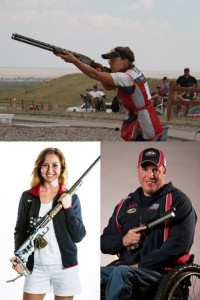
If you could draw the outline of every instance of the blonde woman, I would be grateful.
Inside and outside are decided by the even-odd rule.
[[[65,158],[62,152],[56,148],[46,148],[40,152],[36,160],[32,175],[31,188],[23,193],[20,199],[14,237],[15,241],[15,252],[28,237],[31,231],[31,225],[30,220],[42,217],[56,206],[57,202],[61,201],[63,208],[48,225],[49,231],[44,235],[48,245],[41,249],[35,248],[33,255],[30,256],[26,267],[31,271],[30,275],[26,276],[23,291],[23,300],[42,300],[52,289],[55,296],[54,300],[72,300],[76,294],[80,293],[81,290],[79,277],[77,255],[77,250],[76,243],[80,242],[84,237],[86,233],[82,219],[80,202],[78,196],[75,194],[71,197],[66,191],[67,168]],[[12,266],[18,273],[22,273],[22,266],[19,264]],[[17,257],[13,257],[10,261],[15,262]]]

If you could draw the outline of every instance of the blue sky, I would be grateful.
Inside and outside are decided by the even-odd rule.
[[[136,64],[140,69],[153,71],[174,70],[182,73],[184,67],[188,66],[194,72],[200,72],[200,44],[199,40],[200,32],[200,0],[194,0],[125,0],[103,0],[99,1],[87,0],[0,0],[0,13],[1,67],[27,67],[62,68],[71,68],[71,65],[64,65],[64,62],[55,57],[51,53],[11,40],[12,33],[18,33],[24,35],[72,50],[89,56],[97,61],[107,63],[101,59],[101,54],[119,45],[129,46],[135,52]]]

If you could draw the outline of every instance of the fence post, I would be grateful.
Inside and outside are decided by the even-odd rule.
[[[167,118],[168,122],[170,120],[172,115],[172,111],[174,100],[174,82],[172,81],[170,81],[170,90],[168,99]]]

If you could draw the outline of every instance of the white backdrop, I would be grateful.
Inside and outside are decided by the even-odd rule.
[[[58,147],[64,154],[67,162],[69,175],[68,178],[68,187],[69,189],[100,154],[100,142],[0,142],[1,167],[0,178],[1,185],[0,228],[0,239],[1,243],[0,250],[0,262],[1,268],[0,277],[1,299],[9,299],[22,300],[22,291],[24,278],[21,278],[14,282],[6,284],[6,280],[14,278],[17,274],[12,269],[9,260],[13,255],[14,245],[14,240],[13,236],[16,219],[19,200],[22,192],[30,187],[31,175],[36,158],[41,150],[47,147]],[[86,237],[77,245],[78,249],[79,265],[82,288],[82,293],[76,296],[75,299],[80,300],[95,300],[99,292],[99,246],[100,224],[100,163],[99,161],[85,178],[84,183],[77,192],[81,202],[83,220],[86,227],[87,233]],[[48,294],[44,300],[54,299],[53,294]]]

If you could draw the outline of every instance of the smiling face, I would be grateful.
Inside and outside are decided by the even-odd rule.
[[[61,173],[61,164],[58,156],[54,154],[47,154],[45,158],[43,163],[41,167],[41,176],[43,177],[44,181],[50,183],[54,182],[58,182],[58,179]]]
[[[150,196],[154,195],[157,191],[161,189],[164,184],[164,180],[166,173],[166,168],[163,166],[158,167],[155,165],[151,163],[142,163],[144,164],[138,166],[137,168],[138,176],[139,181],[143,190],[145,196]]]

